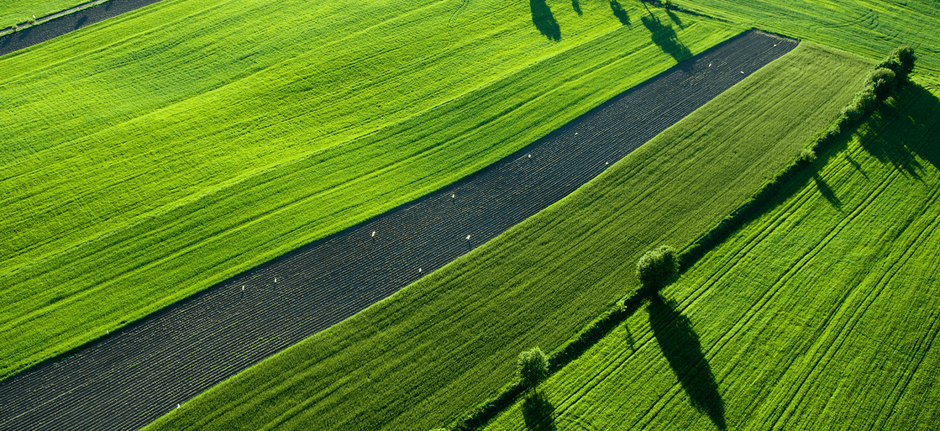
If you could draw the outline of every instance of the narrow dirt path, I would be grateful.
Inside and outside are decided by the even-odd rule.
[[[311,244],[208,289],[90,345],[67,358],[47,362],[0,383],[0,430],[137,429],[219,382],[273,354],[352,315],[484,243],[574,191],[644,143],[753,72],[796,47],[797,42],[751,30],[673,68],[607,102],[512,155],[451,186],[368,221]]]

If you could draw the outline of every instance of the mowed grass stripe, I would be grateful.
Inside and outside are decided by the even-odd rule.
[[[149,429],[208,428],[261,428],[267,426],[336,429],[425,429],[445,425],[511,380],[517,351],[536,344],[549,351],[560,345],[634,286],[632,263],[645,248],[665,242],[685,243],[722,217],[793,157],[814,131],[827,125],[860,86],[869,63],[818,47],[804,45],[757,72],[631,154],[583,188],[486,245],[338,325],[312,337],[208,391],[152,425]],[[783,86],[794,89],[781,95],[787,104],[766,97]],[[822,106],[828,106],[829,118],[811,116]],[[726,124],[753,124],[756,128],[731,130]]]
[[[74,111],[89,109],[80,102],[70,109],[42,108],[74,119],[62,126],[86,135],[62,141],[63,130],[35,127],[44,137],[18,130],[30,125],[4,120],[10,134],[45,147],[61,141],[59,148],[8,164],[0,197],[16,216],[4,219],[3,264],[4,298],[0,304],[4,321],[4,374],[95,338],[105,332],[276,256],[416,198],[486,166],[608,98],[670,66],[675,60],[654,44],[645,26],[622,27],[606,7],[585,8],[583,16],[556,13],[567,37],[560,43],[548,42],[532,28],[530,10],[481,1],[462,11],[453,21],[456,28],[484,28],[461,36],[442,29],[440,20],[451,19],[450,11],[435,2],[411,14],[411,22],[420,17],[422,26],[376,25],[343,46],[356,52],[331,51],[325,62],[349,61],[348,55],[360,55],[356,79],[348,79],[349,70],[324,75],[300,60],[276,61],[278,52],[314,60],[318,51],[302,52],[306,47],[268,41],[258,46],[258,73],[241,77],[245,64],[223,67],[212,79],[184,80],[180,74],[215,67],[192,60],[193,66],[167,71],[164,82],[150,84],[169,91],[155,94],[121,84],[107,93],[118,101],[116,110],[101,109],[100,131],[73,122],[93,120]],[[49,94],[27,99],[24,87],[39,91],[39,82],[59,80],[53,73],[81,70],[128,74],[128,67],[158,71],[163,49],[181,37],[176,31],[161,39],[149,34],[126,50],[81,57],[68,69],[65,63],[36,72],[46,77],[25,87],[5,85],[4,89],[21,91],[22,103],[53,103],[68,79],[48,83]],[[329,124],[282,109],[258,123],[258,107],[244,112],[245,119],[224,118],[215,108],[230,101],[220,94],[248,98],[253,95],[283,105],[311,106],[296,89],[307,85],[300,74],[293,80],[283,64],[297,64],[326,89],[333,78],[340,87],[327,97],[343,97],[344,113]],[[431,41],[446,38],[436,49],[428,42],[412,48],[414,85],[402,85],[393,77],[373,55],[411,35],[375,36],[376,29],[413,32]],[[696,53],[736,33],[729,25],[690,21],[677,37]],[[259,76],[283,77],[280,93],[267,84],[268,92],[241,94],[231,89]],[[212,29],[210,16],[232,10],[222,6],[185,25]],[[90,66],[124,57],[140,60],[118,70]],[[347,92],[379,77],[388,80],[353,97]],[[246,130],[271,138],[247,142],[230,139]],[[36,48],[0,61],[18,61],[46,52]],[[158,19],[137,10],[141,20],[120,21],[128,26]],[[226,41],[210,42],[211,32],[193,42],[215,47]],[[233,48],[211,58],[229,59],[239,51]],[[391,86],[399,86],[397,100],[382,92]],[[468,51],[484,57],[480,62],[466,60]],[[316,21],[293,36],[310,35]],[[135,107],[143,116],[130,118],[126,107]],[[303,135],[326,129],[314,142]],[[417,66],[425,57],[440,67]],[[71,100],[83,100],[75,91],[66,92]],[[333,109],[323,99],[316,110]],[[290,138],[270,131],[289,129]],[[103,83],[124,81],[92,77]],[[355,114],[367,120],[356,126]],[[39,79],[31,72],[21,79]],[[73,201],[65,207],[51,203]],[[57,39],[46,46],[60,47]]]
[[[733,430],[758,427],[817,428],[837,423],[846,428],[919,429],[932,426],[940,413],[934,404],[922,402],[939,393],[933,377],[940,368],[940,356],[935,343],[940,326],[935,289],[940,278],[936,248],[940,242],[938,143],[940,103],[938,91],[915,87],[904,91],[896,105],[889,106],[838,145],[822,154],[816,167],[787,183],[779,200],[765,207],[767,212],[711,252],[662,295],[671,301],[671,312],[654,312],[651,306],[637,313],[581,358],[551,378],[544,387],[553,415],[528,420],[565,428],[576,425],[602,428],[619,422],[633,429],[672,427],[710,429],[722,424]],[[492,425],[492,429],[526,429],[526,419],[518,405]],[[680,327],[660,335],[654,328]],[[684,338],[698,341],[678,344]],[[663,352],[686,351],[685,355]]]

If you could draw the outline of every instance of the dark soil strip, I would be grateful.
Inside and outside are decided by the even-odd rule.
[[[157,2],[161,0],[111,0],[104,3],[90,7],[46,21],[0,37],[0,56],[8,54],[28,47],[63,35],[78,29]]]
[[[67,358],[47,362],[0,383],[0,430],[131,429],[141,427],[206,389],[269,356],[352,315],[489,240],[569,194],[639,146],[759,68],[794,48],[798,42],[751,30],[616,97],[512,155],[443,190],[297,250],[182,301],[90,345]]]

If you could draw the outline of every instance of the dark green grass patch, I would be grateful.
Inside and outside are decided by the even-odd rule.
[[[765,212],[708,254],[673,285],[581,357],[543,383],[545,407],[537,420],[526,419],[526,406],[518,404],[492,424],[490,429],[613,428],[651,429],[821,429],[837,424],[843,429],[930,429],[936,425],[940,410],[932,401],[940,395],[936,377],[940,367],[940,353],[936,341],[940,328],[940,261],[937,256],[940,240],[940,91],[919,86],[906,88],[891,105],[823,152],[812,167],[785,183],[778,199],[765,205]]]
[[[447,424],[491,395],[513,378],[517,353],[534,345],[551,352],[637,285],[634,262],[645,250],[662,243],[685,244],[725,215],[798,154],[816,130],[826,127],[862,85],[869,62],[815,46],[803,45],[760,70],[637,150],[577,192],[475,251],[335,327],[314,336],[206,392],[152,425],[149,429],[179,429],[189,427],[216,429],[279,427],[313,429],[427,429]]]

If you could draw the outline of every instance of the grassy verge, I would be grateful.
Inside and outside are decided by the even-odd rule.
[[[551,352],[635,286],[632,264],[643,250],[664,242],[683,245],[725,215],[796,155],[815,131],[828,125],[862,85],[869,62],[812,45],[803,45],[740,83],[636,151],[577,192],[482,247],[350,319],[275,356],[203,394],[151,425],[149,429],[178,429],[187,427],[256,429],[271,426],[317,429],[426,429],[445,424],[493,394],[511,378],[516,353],[535,344]]]
[[[904,90],[896,101],[823,153],[814,166],[786,183],[778,199],[765,205],[765,212],[708,254],[673,285],[579,359],[546,381],[542,400],[517,404],[491,425],[490,429],[616,428],[625,423],[636,429],[682,428],[686,429],[823,428],[837,422],[843,428],[920,429],[933,427],[940,413],[935,404],[922,402],[940,395],[935,377],[940,367],[940,352],[934,344],[940,328],[937,297],[940,189],[940,89],[917,86]]]
[[[8,215],[0,221],[0,338],[0,375],[9,375],[23,366],[70,349],[232,275],[453,182],[501,158],[618,93],[670,67],[677,60],[654,43],[661,38],[641,25],[623,26],[606,5],[583,6],[582,13],[555,10],[562,40],[550,41],[533,26],[530,8],[496,1],[478,2],[456,10],[451,2],[418,2],[325,4],[210,1],[198,3],[167,0],[0,60],[0,139],[5,147],[0,159],[0,202]],[[741,29],[721,23],[690,21],[676,36],[694,54],[736,34]]]
[[[856,0],[841,2],[802,0],[783,2],[771,0],[746,0],[731,2],[716,0],[675,0],[671,2],[686,9],[716,17],[805,40],[840,48],[871,59],[879,60],[889,51],[900,45],[909,44],[915,47],[921,57],[917,67],[940,71],[940,37],[935,30],[940,24],[940,3],[930,0],[914,0],[902,2],[878,0]]]

